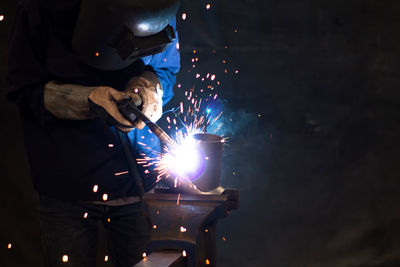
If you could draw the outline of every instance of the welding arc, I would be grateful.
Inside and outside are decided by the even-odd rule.
[[[133,113],[139,120],[143,121],[156,136],[169,148],[171,148],[177,145],[175,141],[160,127],[156,124],[151,121],[144,113],[140,111],[136,105],[130,100],[129,101],[128,99],[129,103],[124,102],[119,104],[118,105],[121,112],[126,118],[132,122],[134,122],[129,118],[132,118],[131,114],[128,113]],[[127,106],[128,104],[128,108],[126,108]],[[129,107],[129,112],[128,110]]]

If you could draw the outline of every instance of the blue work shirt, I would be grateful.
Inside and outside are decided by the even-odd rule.
[[[37,0],[25,0],[19,2],[13,28],[10,34],[8,57],[7,90],[7,97],[19,105],[23,132],[34,186],[39,193],[50,197],[67,200],[97,201],[102,199],[103,194],[108,194],[108,200],[137,195],[137,190],[132,175],[128,172],[128,166],[115,128],[107,125],[100,119],[82,120],[67,120],[57,118],[45,109],[43,101],[44,86],[48,81],[55,80],[62,83],[89,86],[109,86],[122,91],[131,77],[140,75],[144,70],[151,70],[158,76],[163,88],[163,100],[164,104],[172,98],[175,78],[180,66],[179,52],[176,39],[164,52],[138,60],[126,68],[115,71],[104,71],[95,69],[83,63],[71,49],[70,42],[74,20],[69,21],[64,18],[57,22],[57,15],[50,19]],[[155,151],[159,151],[160,147],[159,139],[146,128],[139,130],[135,129],[128,134],[136,154],[149,152],[137,142],[143,143]],[[144,168],[140,168],[147,189],[154,183],[156,173],[144,174]],[[170,24],[175,28],[175,18]],[[80,2],[74,0],[74,5]],[[92,190],[96,186],[97,190]]]

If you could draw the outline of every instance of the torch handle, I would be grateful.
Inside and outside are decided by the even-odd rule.
[[[136,105],[129,99],[119,103],[118,104],[118,108],[121,113],[125,117],[131,122],[133,123],[136,119],[136,118],[144,122],[155,135],[168,147],[172,147],[176,145],[176,142],[163,131],[161,127],[151,121],[144,113],[140,111]]]

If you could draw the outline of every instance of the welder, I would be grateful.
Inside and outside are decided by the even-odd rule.
[[[172,89],[180,67],[178,40],[175,17],[179,4],[177,0],[23,0],[18,3],[16,18],[10,35],[8,55],[7,97],[18,104],[26,148],[34,187],[38,193],[38,211],[46,266],[59,266],[67,262],[73,266],[95,266],[97,249],[98,221],[103,221],[107,234],[107,242],[111,261],[117,266],[132,266],[139,261],[149,236],[150,227],[141,203],[141,194],[154,186],[155,174],[136,165],[127,156],[127,146],[134,159],[141,154],[160,150],[160,142],[140,120],[132,121],[123,116],[118,109],[118,103],[130,98],[154,123],[162,116],[162,105],[168,102],[173,95]]]

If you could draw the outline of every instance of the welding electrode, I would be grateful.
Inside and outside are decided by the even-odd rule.
[[[118,108],[122,115],[127,118],[127,119],[133,123],[136,119],[136,118],[144,122],[155,135],[169,148],[176,146],[176,142],[163,131],[161,127],[151,121],[144,113],[140,111],[136,105],[129,99],[119,103],[118,104]]]

